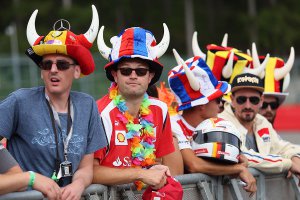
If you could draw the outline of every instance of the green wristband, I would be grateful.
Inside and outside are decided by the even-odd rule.
[[[32,188],[34,184],[35,180],[36,177],[35,172],[31,171],[29,171],[30,175],[30,178],[28,184],[28,188]]]
[[[56,172],[54,171],[51,178],[53,180],[56,182],[58,181],[56,174]]]

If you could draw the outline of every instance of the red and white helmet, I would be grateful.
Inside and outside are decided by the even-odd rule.
[[[192,146],[193,151],[195,152],[196,156],[200,157],[204,157],[212,160],[224,162],[229,163],[238,163],[239,159],[240,149],[241,142],[240,135],[236,127],[232,123],[221,118],[210,118],[205,120],[196,127],[196,132],[193,137]]]

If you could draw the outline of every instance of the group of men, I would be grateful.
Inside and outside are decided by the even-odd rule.
[[[0,136],[7,138],[7,150],[0,145],[1,162],[0,167],[0,194],[32,188],[40,191],[49,199],[79,199],[85,188],[92,183],[114,185],[134,182],[138,190],[142,189],[145,183],[155,190],[162,188],[167,182],[167,177],[188,173],[198,172],[213,175],[235,175],[246,183],[245,190],[251,193],[256,192],[256,181],[246,167],[250,166],[264,171],[279,172],[289,171],[300,177],[300,168],[298,155],[300,148],[280,139],[270,123],[258,113],[263,104],[263,85],[260,78],[251,74],[242,74],[235,77],[231,86],[226,81],[218,81],[204,60],[196,56],[184,62],[174,49],[174,55],[179,64],[169,72],[168,81],[178,103],[178,109],[181,113],[170,118],[166,104],[156,98],[150,97],[146,92],[148,88],[159,80],[163,66],[158,60],[168,48],[170,37],[168,27],[164,24],[164,36],[158,45],[151,31],[136,27],[128,28],[111,39],[112,47],[108,47],[103,40],[103,26],[98,33],[99,23],[97,9],[92,5],[93,18],[90,28],[85,34],[76,35],[66,27],[52,31],[45,36],[38,36],[35,27],[36,10],[32,15],[27,26],[27,37],[31,47],[25,52],[40,68],[44,86],[17,90],[0,102]],[[191,145],[196,128],[202,121],[219,116],[234,123],[241,133],[241,154],[238,158],[238,163],[229,165],[215,162],[196,156]],[[111,81],[110,92],[96,102],[92,97],[84,93],[71,91],[73,80],[92,73],[96,67],[89,49],[98,35],[99,53],[110,62],[104,66],[107,78]],[[231,103],[226,103],[224,112],[218,115],[222,95],[231,91]],[[265,103],[263,108],[270,109],[275,107]]]

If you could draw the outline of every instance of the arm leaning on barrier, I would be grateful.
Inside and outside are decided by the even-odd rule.
[[[202,158],[197,157],[192,149],[182,149],[181,151],[185,165],[186,169],[192,173],[204,173],[210,175],[218,176],[223,175],[231,175],[240,177],[240,179],[247,183],[247,186],[243,188],[248,192],[252,192],[251,193],[256,191],[256,183],[255,179],[252,175],[248,170],[246,166],[245,167],[246,163],[245,159],[240,163],[230,165],[212,162],[208,160],[206,160]]]
[[[0,200],[25,200],[29,199],[34,200],[41,200],[46,199],[44,198],[48,196],[45,196],[40,192],[36,190],[29,190],[31,191],[15,192],[9,193],[4,195],[0,195]],[[107,197],[108,193],[108,189],[107,186],[102,185],[98,184],[92,184],[88,186],[84,192],[83,191],[82,197],[88,197],[92,195],[97,195],[103,197],[104,200],[108,199]],[[46,198],[48,199],[50,200],[50,198]]]
[[[72,181],[72,183],[62,188],[62,198],[68,200],[68,199],[73,200],[79,200],[83,192],[87,186],[91,184],[93,176],[93,153],[84,156],[79,165],[78,169],[74,174]]]
[[[252,149],[250,150],[245,147],[241,146],[243,147],[241,149],[243,154],[247,157],[249,167],[251,167],[259,170],[266,173],[282,173],[287,171],[291,168],[292,164],[292,163],[291,159],[285,158],[279,155],[269,154],[263,154],[253,151]]]
[[[35,190],[42,192],[49,200],[57,200],[61,199],[61,191],[58,185],[51,179],[37,173],[31,172],[21,172],[23,173],[9,174],[1,174],[0,177],[1,180],[0,185],[0,194],[4,194],[9,192],[18,191],[22,191],[29,187],[31,187]]]
[[[130,183],[131,183],[138,180],[144,182],[145,184],[153,186],[155,188],[159,188],[163,186],[166,182],[166,179],[167,175],[170,176],[170,172],[168,167],[163,165],[156,165],[150,168],[151,169],[131,168],[117,168],[107,167],[99,164],[99,160],[98,159],[94,159],[94,170],[93,183],[96,183],[106,185],[111,185],[109,186]]]
[[[289,171],[288,172],[287,178],[290,178],[292,175],[293,173],[299,180],[298,185],[300,188],[300,158],[298,156],[294,156],[293,158],[292,156],[291,162],[292,160],[292,165]]]
[[[162,164],[168,166],[170,170],[172,176],[175,176],[180,175],[184,173],[184,169],[183,161],[178,144],[178,140],[177,138],[173,136],[173,142],[175,149],[176,150],[172,153],[166,155],[162,157]]]

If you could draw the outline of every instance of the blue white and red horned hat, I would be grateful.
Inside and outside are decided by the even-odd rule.
[[[133,27],[123,30],[119,35],[112,37],[110,41],[112,45],[112,49],[105,44],[103,37],[104,26],[101,27],[98,36],[98,48],[101,55],[106,59],[110,61],[105,67],[107,78],[111,81],[115,81],[111,74],[111,70],[116,69],[117,65],[122,59],[129,58],[138,58],[148,62],[151,71],[156,73],[149,85],[154,84],[159,79],[163,69],[163,65],[158,62],[158,58],[162,56],[166,51],[168,47],[170,39],[170,34],[167,26],[163,23],[164,29],[164,34],[162,39],[160,43],[156,45],[156,41],[154,35],[149,31],[139,27]]]
[[[184,61],[182,59],[176,51],[177,50],[173,50],[175,57],[177,61],[178,65],[171,70],[168,75],[168,80],[170,88],[175,95],[177,101],[179,105],[178,110],[184,110],[198,105],[202,105],[206,104],[210,101],[223,96],[223,94],[230,92],[231,86],[227,82],[223,81],[218,81],[207,64],[205,62],[203,59],[197,56]]]

